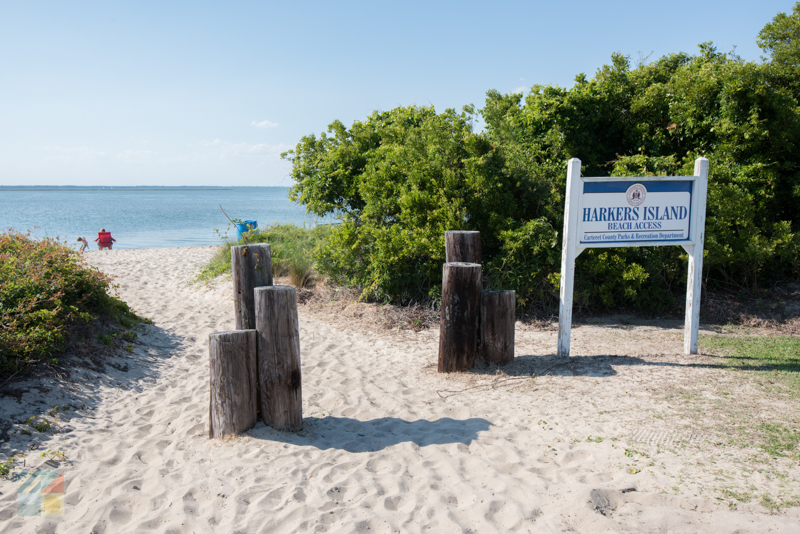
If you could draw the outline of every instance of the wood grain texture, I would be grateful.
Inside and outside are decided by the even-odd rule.
[[[257,420],[257,402],[256,331],[252,329],[209,334],[209,367],[210,373],[209,438],[219,438],[245,431],[253,427]]]
[[[514,357],[515,329],[515,291],[511,290],[501,291],[481,291],[480,321],[480,354],[486,363],[492,365],[504,365],[513,361]]]
[[[258,373],[260,392],[260,405],[261,417],[265,424],[279,430],[300,431],[303,426],[299,326],[296,303],[296,290],[291,286],[270,286],[255,288],[255,305],[256,327],[258,334]]]
[[[273,285],[270,245],[263,243],[231,246],[231,260],[234,300],[235,328],[239,330],[255,328],[254,288],[258,287],[269,286]]]
[[[445,231],[446,263],[453,263],[458,262],[481,264],[481,243],[479,231]]]
[[[455,372],[468,370],[474,366],[476,360],[479,310],[479,301],[481,286],[481,265],[472,263],[445,263],[443,267],[443,276],[438,367],[438,372]]]

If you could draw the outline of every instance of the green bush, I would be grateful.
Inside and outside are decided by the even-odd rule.
[[[40,361],[54,362],[52,356],[63,349],[73,327],[103,317],[116,321],[139,321],[126,304],[119,299],[108,294],[110,279],[96,269],[86,265],[81,255],[55,239],[34,240],[27,235],[12,231],[0,234],[0,373],[23,372]]]
[[[363,298],[403,301],[440,291],[445,230],[477,230],[481,232],[484,272],[489,274],[492,287],[517,290],[520,305],[551,298],[559,277],[566,166],[571,157],[581,158],[583,176],[692,175],[694,159],[702,155],[710,160],[704,275],[706,283],[750,291],[782,277],[800,277],[800,150],[800,55],[800,1],[790,16],[780,15],[759,34],[759,42],[772,59],[763,63],[746,62],[733,54],[720,54],[711,43],[701,44],[699,55],[674,54],[631,68],[628,58],[618,54],[591,79],[580,73],[572,89],[535,85],[527,96],[489,91],[481,114],[487,126],[482,133],[473,132],[474,110],[468,105],[460,114],[450,109],[438,115],[433,108],[413,106],[375,113],[348,128],[336,120],[323,135],[308,135],[282,157],[293,163],[291,197],[319,216],[337,215],[343,220],[316,252],[318,270],[343,283],[362,288]],[[636,306],[656,313],[676,307],[686,286],[686,256],[680,247],[587,249],[576,263],[576,298],[595,310]]]
[[[250,232],[247,237],[247,243],[269,243],[270,247],[273,276],[289,276],[292,283],[302,288],[312,281],[314,270],[313,251],[331,234],[331,227],[327,225],[320,225],[309,228],[292,224],[276,224]],[[219,275],[231,271],[230,248],[235,245],[247,244],[243,242],[226,241],[209,263],[203,267],[197,277],[198,281],[209,280]]]
[[[289,197],[306,205],[309,211],[321,216],[339,212],[343,224],[333,228],[330,238],[319,248],[316,258],[319,270],[339,282],[362,288],[364,297],[383,301],[412,299],[438,292],[444,258],[444,231],[449,230],[481,230],[484,257],[492,258],[504,247],[509,236],[516,232],[526,233],[527,215],[539,208],[540,199],[536,193],[542,186],[536,179],[506,171],[500,150],[484,136],[472,132],[473,110],[466,106],[461,114],[449,109],[438,115],[432,108],[412,106],[372,114],[366,122],[356,122],[349,130],[337,122],[329,126],[329,135],[303,137],[296,149],[283,155],[292,161],[295,184]]]

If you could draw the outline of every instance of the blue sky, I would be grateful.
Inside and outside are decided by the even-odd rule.
[[[298,0],[294,2],[4,2],[0,8],[0,185],[291,185],[289,164],[278,157],[304,135],[321,132],[336,118],[348,125],[376,111],[414,104],[459,109],[469,102],[481,108],[487,90],[526,92],[533,83],[570,87],[577,73],[594,74],[617,51],[630,56],[634,65],[642,53],[653,59],[672,52],[695,53],[700,42],[713,41],[722,52],[733,49],[746,60],[760,60],[756,34],[779,12],[791,12],[794,0],[643,2],[639,1],[485,2],[367,2]]]

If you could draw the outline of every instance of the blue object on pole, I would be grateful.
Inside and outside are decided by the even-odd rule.
[[[235,223],[237,238],[240,242],[243,238],[243,234],[249,231],[254,230],[258,228],[257,221],[253,220],[249,220],[242,223]]]

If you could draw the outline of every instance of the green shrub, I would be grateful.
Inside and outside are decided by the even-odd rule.
[[[532,298],[545,299],[552,289],[545,276],[560,259],[560,247],[558,247],[558,233],[546,219],[537,219],[526,223],[516,229],[501,231],[499,237],[501,243],[499,252],[487,266],[493,285],[499,289],[511,288],[517,292],[517,305],[524,308]]]
[[[472,132],[474,110],[466,106],[461,114],[449,109],[438,115],[433,108],[412,106],[373,114],[364,122],[356,122],[349,130],[337,121],[329,127],[328,135],[304,137],[294,150],[283,155],[293,163],[294,184],[289,198],[302,202],[308,210],[320,216],[339,212],[343,223],[333,228],[330,238],[319,247],[316,257],[318,270],[342,283],[362,288],[362,297],[383,301],[415,299],[426,294],[436,294],[441,282],[442,264],[444,260],[444,231],[449,230],[481,230],[483,257],[491,260],[507,243],[501,232],[526,232],[527,215],[544,211],[539,193],[547,184],[504,167],[506,161],[500,150],[484,136]]]
[[[23,371],[42,361],[55,363],[52,356],[63,349],[73,327],[103,317],[118,322],[123,320],[138,323],[138,319],[123,301],[108,294],[110,279],[98,270],[87,265],[81,255],[56,239],[35,240],[26,235],[11,230],[0,235],[0,373],[13,373]]]
[[[313,251],[331,234],[331,227],[327,225],[320,225],[308,228],[291,224],[280,225],[276,224],[256,230],[247,236],[247,243],[268,243],[270,247],[273,276],[289,276],[291,283],[303,288],[312,281],[314,276],[314,268]],[[215,256],[201,270],[197,277],[197,281],[207,281],[219,275],[231,271],[230,250],[232,246],[246,243],[242,242],[226,241]]]
[[[49,430],[52,426],[50,422],[46,418],[34,416],[31,416],[27,421],[27,425],[33,428],[39,432],[45,432]]]

